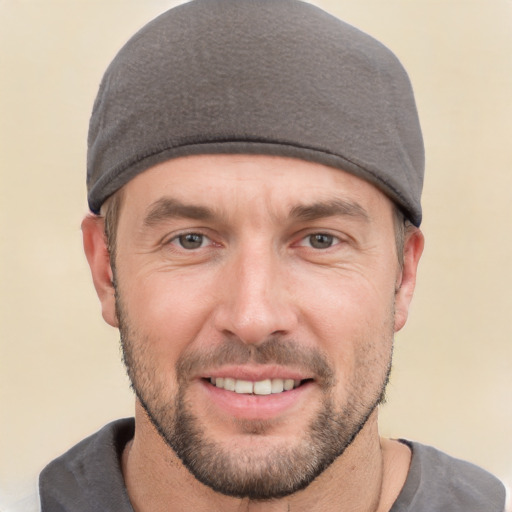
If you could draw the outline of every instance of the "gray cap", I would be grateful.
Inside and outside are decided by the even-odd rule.
[[[88,143],[88,197],[90,209],[97,214],[104,200],[141,172],[165,160],[185,155],[232,153],[278,155],[316,162],[344,170],[370,181],[387,194],[416,226],[422,221],[420,200],[424,168],[423,142],[412,90],[407,74],[393,53],[374,39],[316,7],[296,0],[194,0],[163,14],[142,28],[120,51],[105,73],[92,113]]]

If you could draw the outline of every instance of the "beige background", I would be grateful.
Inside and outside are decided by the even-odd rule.
[[[512,477],[512,167],[512,0],[323,0],[315,3],[377,37],[395,51],[408,69],[415,89],[427,148],[427,172],[424,196],[424,230],[427,242],[409,324],[398,338],[388,404],[382,410],[382,432],[387,435],[414,438],[475,462],[506,478]],[[0,331],[0,499],[19,494],[45,463],[111,419],[131,414],[133,400],[120,362],[117,333],[103,324],[82,251],[79,223],[86,210],[84,177],[86,136],[89,113],[103,70],[123,42],[141,25],[177,2],[150,0],[0,0]]]

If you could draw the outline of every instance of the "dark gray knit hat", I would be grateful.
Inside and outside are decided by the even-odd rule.
[[[135,34],[120,51],[105,73],[92,113],[88,143],[88,197],[90,209],[97,214],[104,200],[141,172],[163,161],[184,155],[230,153],[265,154],[300,158],[345,170],[373,183],[389,196],[416,226],[422,221],[420,200],[424,168],[423,142],[412,90],[407,74],[393,53],[369,36],[312,5],[294,0],[194,0],[162,14]]]

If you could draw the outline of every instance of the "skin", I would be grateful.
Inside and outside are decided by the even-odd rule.
[[[314,373],[299,365],[243,363],[196,369],[185,376],[183,388],[194,417],[219,449],[236,455],[251,454],[257,462],[285,447],[299,446],[327,396],[335,411],[342,412],[354,400],[372,413],[348,448],[304,490],[266,502],[222,495],[196,480],[154,427],[138,399],[136,403],[136,433],[123,454],[122,469],[134,510],[220,510],[389,511],[405,481],[411,456],[404,444],[379,438],[375,404],[381,392],[391,358],[393,334],[404,326],[414,289],[417,267],[423,248],[423,236],[416,227],[406,232],[403,267],[397,261],[392,202],[370,183],[342,171],[314,163],[279,157],[235,155],[202,155],[170,160],[139,175],[125,185],[117,235],[116,282],[136,354],[144,369],[139,372],[139,386],[158,391],[157,401],[170,404],[178,392],[176,363],[189,354],[202,354],[232,341],[254,350],[272,336],[291,341],[300,349],[316,351],[324,357],[332,371],[332,385],[327,389]],[[281,375],[284,371],[310,381],[286,401],[278,399],[276,408],[269,407],[266,396],[243,401],[212,389],[205,377],[232,374],[252,380]],[[87,216],[83,222],[84,246],[106,322],[119,328],[112,271],[100,217]],[[185,204],[213,211],[209,218],[169,215],[170,209],[156,208],[164,201]],[[183,233],[198,233],[204,236],[201,246],[190,250],[180,245]],[[312,234],[332,235],[332,245],[312,247]],[[303,206],[324,205],[308,211]]]

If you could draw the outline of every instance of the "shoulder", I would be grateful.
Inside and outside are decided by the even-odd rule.
[[[124,446],[133,437],[134,429],[134,422],[133,418],[116,421],[107,425],[91,436],[83,440],[64,454],[50,463],[41,473],[39,480],[39,488],[42,512],[89,511],[117,511],[132,510],[124,486],[120,463],[120,459]]]
[[[412,449],[412,457],[411,464],[406,482],[391,512],[420,511],[437,512],[449,510],[453,512],[504,512],[505,506],[505,487],[497,478],[476,465],[452,457],[432,447],[409,441],[402,441]]]

